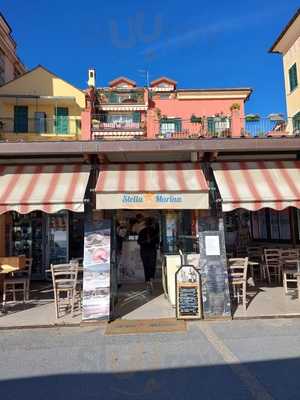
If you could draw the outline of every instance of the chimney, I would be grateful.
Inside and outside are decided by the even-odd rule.
[[[87,82],[89,87],[95,87],[95,83],[96,73],[95,69],[89,69],[88,72],[88,82]]]

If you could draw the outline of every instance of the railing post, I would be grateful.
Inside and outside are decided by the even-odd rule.
[[[234,137],[240,137],[242,132],[243,124],[240,115],[240,111],[237,109],[232,109],[231,114],[231,136]]]

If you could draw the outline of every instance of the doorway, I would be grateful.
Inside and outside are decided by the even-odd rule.
[[[126,210],[118,210],[115,215],[114,230],[115,234],[116,262],[116,273],[112,275],[112,280],[117,280],[117,285],[111,281],[112,287],[117,287],[116,302],[114,309],[113,318],[134,319],[171,318],[175,315],[174,310],[165,297],[162,284],[162,255],[161,251],[162,247],[162,220],[160,211],[156,210],[144,210],[140,211]],[[155,276],[153,280],[153,287],[146,284],[143,263],[141,257],[140,245],[138,241],[146,224],[147,219],[151,219],[153,228],[158,236],[156,258]]]

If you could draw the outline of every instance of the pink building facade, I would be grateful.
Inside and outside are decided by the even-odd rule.
[[[137,87],[135,82],[125,77],[119,77],[110,82],[108,87],[102,88],[96,88],[90,87],[87,92],[87,107],[82,119],[82,139],[86,140],[95,139],[114,139],[118,138],[129,139],[137,138],[150,139],[161,138],[159,139],[210,137],[240,137],[243,133],[244,105],[253,91],[249,88],[215,89],[178,89],[177,84],[174,80],[164,77],[152,81],[149,88]]]

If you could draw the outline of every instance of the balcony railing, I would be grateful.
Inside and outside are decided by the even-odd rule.
[[[167,122],[165,124],[160,122],[160,127],[159,131],[155,136],[162,139],[180,139],[178,138],[186,139],[190,138],[211,137],[227,137],[231,136],[231,117],[206,117],[201,119],[201,122],[193,122],[184,120],[180,122],[180,127],[176,124],[173,126]]]
[[[285,119],[278,114],[273,114],[268,117],[260,117],[259,115],[251,114],[241,119],[241,136],[261,137],[274,136],[282,136],[290,134],[293,135],[300,135],[300,120],[296,120],[293,118],[289,118]]]
[[[144,96],[144,92],[143,91],[137,92],[139,91],[133,91],[122,93],[110,91],[106,91],[102,90],[104,91],[99,91],[97,95],[99,104],[102,105],[133,105],[135,104],[140,105],[144,105],[145,103]]]
[[[100,122],[96,120],[92,120],[92,130],[95,131],[133,131],[138,130],[136,131],[144,130],[145,128],[145,123],[143,122]]]
[[[79,117],[56,116],[51,118],[12,118],[0,117],[0,133],[8,133],[23,134],[30,133],[37,134],[60,135],[75,135],[81,133],[81,121]]]

